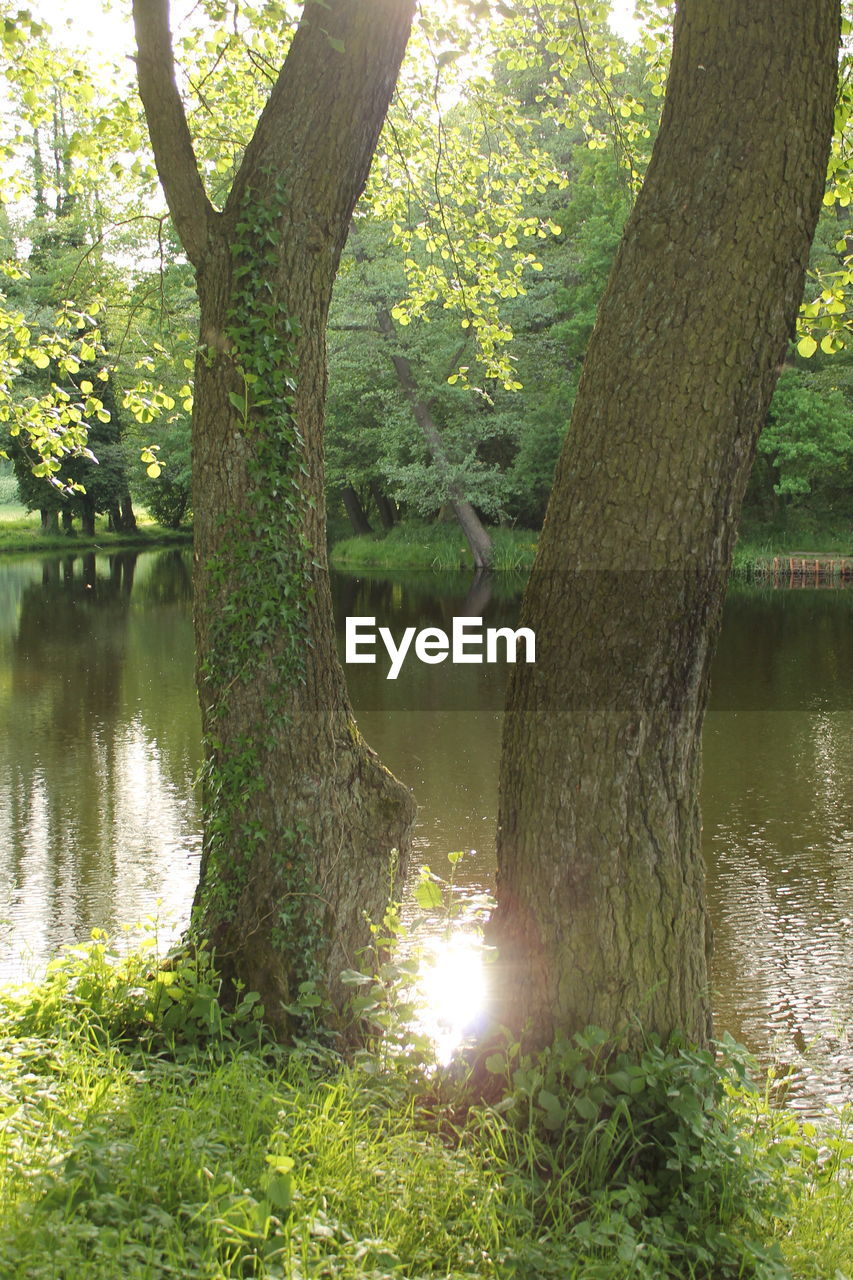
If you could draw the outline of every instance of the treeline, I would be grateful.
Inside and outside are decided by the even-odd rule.
[[[331,538],[387,530],[402,520],[458,519],[477,558],[488,558],[489,526],[540,528],[583,366],[596,309],[656,131],[663,70],[644,44],[628,51],[603,29],[595,31],[603,92],[598,96],[556,43],[525,29],[491,51],[487,77],[463,69],[465,47],[440,54],[446,101],[419,84],[427,54],[414,43],[406,113],[391,117],[366,197],[358,208],[339,274],[328,329],[329,385],[326,412],[327,508]],[[15,110],[19,188],[3,213],[4,257],[15,265],[4,294],[31,326],[46,325],[68,296],[98,299],[98,346],[62,388],[78,403],[93,386],[104,412],[88,415],[90,453],[67,458],[60,488],[49,486],[21,432],[8,440],[22,502],[48,529],[78,521],[90,533],[97,513],[120,531],[135,525],[134,502],[172,529],[192,519],[190,425],[197,311],[192,276],[167,219],[157,210],[153,169],[144,152],[138,104],[39,31],[29,53],[53,84],[35,107],[31,81],[6,68]],[[744,510],[748,530],[815,534],[849,524],[853,439],[853,357],[831,344],[805,360],[792,343],[755,460]],[[815,266],[833,272],[846,260],[836,204],[825,208],[812,254]],[[226,88],[246,116],[263,88],[255,61],[233,57]],[[209,177],[226,187],[239,151],[241,121],[235,104],[234,160],[212,139]],[[36,396],[59,374],[25,363],[14,394]],[[115,163],[118,144],[134,149],[129,164]],[[576,89],[556,107],[552,84]]]

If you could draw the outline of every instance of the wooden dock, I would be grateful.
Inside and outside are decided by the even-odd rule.
[[[792,587],[813,587],[846,585],[853,582],[853,555],[842,555],[838,553],[804,552],[788,552],[774,557],[772,563],[772,574],[774,585],[786,585]]]

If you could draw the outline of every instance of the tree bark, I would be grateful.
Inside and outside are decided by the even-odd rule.
[[[227,992],[241,982],[262,996],[268,1021],[283,1038],[292,1031],[292,1008],[302,984],[316,982],[337,1008],[344,998],[340,975],[371,937],[364,917],[379,918],[404,864],[414,809],[412,797],[381,764],[357,732],[336,652],[326,560],[322,437],[325,390],[325,328],[331,290],[354,204],[362,190],[408,36],[414,0],[335,0],[308,4],[222,212],[213,211],[201,185],[174,80],[165,0],[135,0],[140,83],[157,165],[179,233],[197,272],[202,323],[193,412],[194,579],[197,674],[205,738],[204,843],[193,929],[212,943]],[[251,366],[258,383],[244,378],[261,345],[276,367]],[[283,400],[283,379],[295,387]]]
[[[499,949],[495,1017],[536,1045],[594,1023],[630,1041],[632,1020],[665,1036],[677,1030],[702,1043],[710,1034],[707,956],[710,944],[699,836],[700,737],[713,655],[744,488],[802,293],[805,266],[822,196],[835,99],[839,22],[838,0],[681,0],[675,19],[673,56],[661,128],[643,187],[626,229],[594,330],[523,608],[522,624],[537,631],[537,664],[514,667],[505,724],[500,781],[497,908],[488,933]]]
[[[126,490],[121,499],[119,507],[120,511],[121,527],[124,532],[136,532],[138,528],[136,517],[132,502],[132,498],[129,490]]]
[[[81,528],[83,535],[89,537],[93,537],[95,533],[95,522],[96,514],[94,506],[86,494],[81,500],[80,510]]]
[[[350,521],[354,534],[359,535],[369,534],[373,532],[372,528],[366,515],[361,501],[355,489],[349,484],[341,488],[341,498]]]

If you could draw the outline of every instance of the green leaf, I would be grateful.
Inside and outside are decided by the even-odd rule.
[[[341,974],[341,980],[344,984],[356,986],[370,984],[373,980],[369,975],[350,969],[345,969]]]
[[[553,1130],[561,1127],[565,1119],[565,1109],[559,1099],[554,1094],[547,1090],[541,1088],[538,1099],[539,1104],[545,1113],[545,1127]]]
[[[265,1178],[264,1192],[273,1207],[281,1211],[289,1209],[291,1205],[293,1194],[293,1179],[291,1173],[271,1172]]]
[[[416,884],[414,892],[418,906],[423,910],[430,910],[438,908],[442,905],[442,896],[440,886],[430,879],[422,879]]]
[[[580,1095],[574,1099],[574,1105],[575,1109],[580,1116],[587,1121],[591,1121],[597,1118],[599,1109],[591,1099],[585,1095]]]
[[[800,356],[807,359],[811,357],[817,349],[817,343],[811,335],[806,335],[797,343],[797,351]]]

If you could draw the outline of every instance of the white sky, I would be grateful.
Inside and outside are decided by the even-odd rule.
[[[56,30],[66,24],[79,37],[84,34],[90,37],[95,45],[99,43],[110,46],[112,50],[130,54],[132,49],[132,23],[130,17],[130,0],[112,3],[108,0],[42,0],[35,6]],[[629,42],[637,36],[638,25],[633,16],[634,0],[612,0],[611,27]]]

